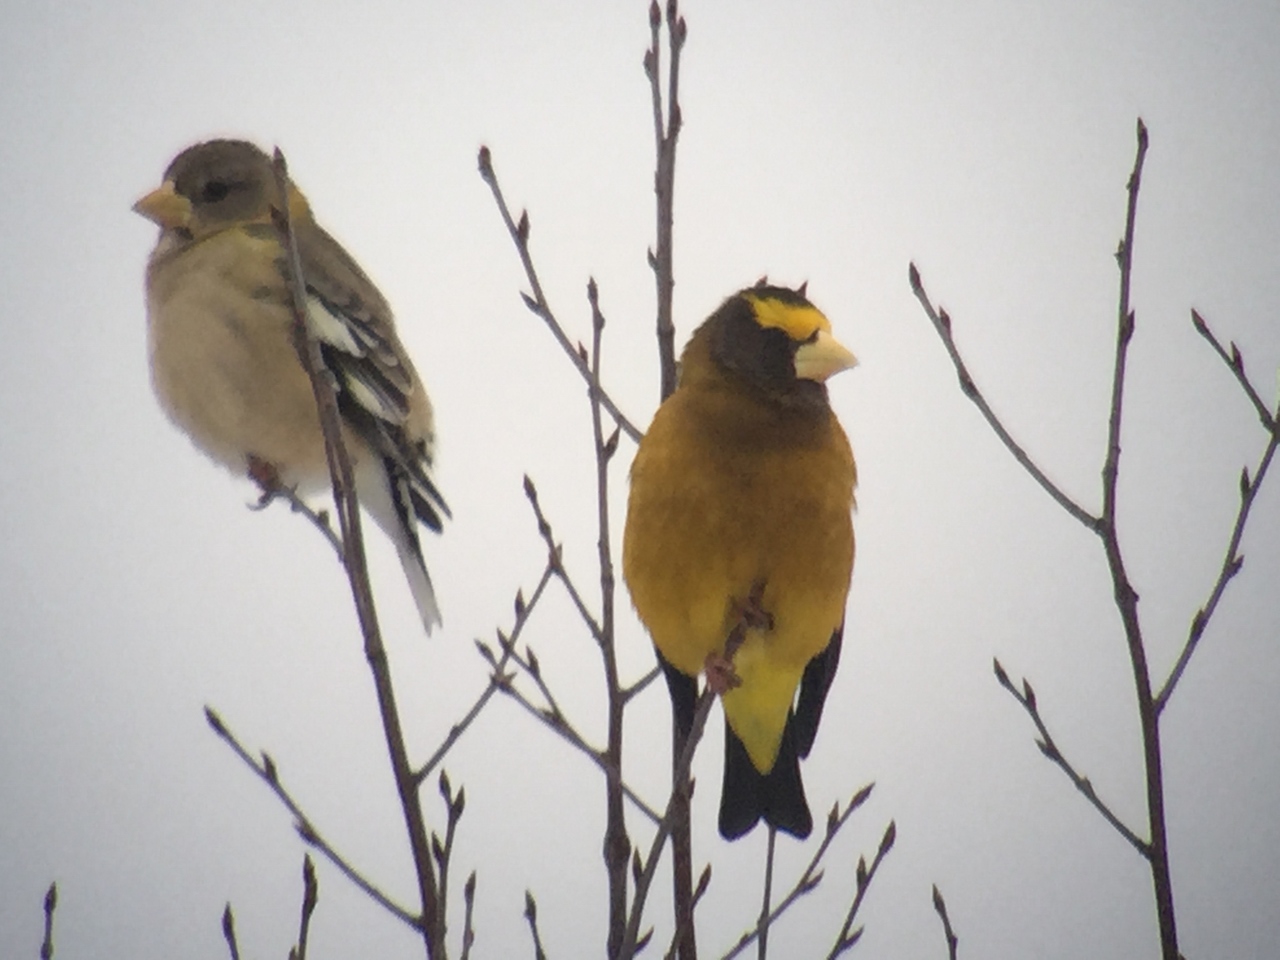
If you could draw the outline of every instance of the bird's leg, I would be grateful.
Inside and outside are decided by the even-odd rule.
[[[746,632],[751,629],[765,631],[772,630],[774,623],[772,614],[763,607],[762,602],[765,585],[764,580],[756,580],[746,600],[731,598],[730,605],[737,619],[727,639],[723,654],[713,652],[706,657],[704,664],[707,686],[715,695],[721,695],[730,690],[741,686],[742,681],[734,669],[733,658],[737,650],[745,640]]]

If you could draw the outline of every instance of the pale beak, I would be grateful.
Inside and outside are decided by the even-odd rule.
[[[189,226],[192,213],[192,205],[188,199],[176,193],[174,183],[167,179],[161,186],[144,196],[133,205],[132,210],[166,229],[178,228],[183,230]]]
[[[825,331],[819,331],[815,340],[803,344],[797,349],[794,359],[796,377],[821,382],[833,375],[856,365],[858,361],[854,354],[846,348],[829,333]]]

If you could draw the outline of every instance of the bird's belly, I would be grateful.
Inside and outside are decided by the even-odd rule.
[[[203,452],[232,471],[243,476],[251,456],[277,466],[290,466],[281,479],[291,484],[325,472],[325,457],[311,385],[294,351],[290,335],[291,314],[284,302],[284,287],[275,271],[240,269],[245,263],[227,264],[223,256],[218,264],[182,263],[183,281],[165,283],[164,266],[153,280],[149,309],[149,336],[155,392],[167,414]],[[216,256],[223,251],[196,249],[186,256]]]
[[[774,671],[798,677],[807,662],[824,648],[841,622],[852,566],[852,538],[849,495],[831,497],[822,489],[809,489],[801,478],[789,485],[770,484],[770,490],[786,490],[786,495],[763,504],[754,484],[715,484],[715,495],[688,481],[645,512],[654,525],[641,538],[644,553],[627,558],[632,569],[628,574],[636,606],[665,659],[690,676],[700,672],[708,655],[722,651],[728,634],[739,617],[734,605],[746,600],[756,582],[764,582],[763,607],[773,618],[774,629],[763,633],[752,632],[740,655],[746,662],[759,661],[761,675]]]

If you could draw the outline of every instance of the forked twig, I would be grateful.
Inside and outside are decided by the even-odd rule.
[[[824,871],[819,868],[830,846],[856,810],[860,808],[870,796],[874,788],[874,783],[866,785],[854,794],[842,812],[837,801],[828,814],[824,835],[815,852],[788,894],[768,915],[768,924],[773,924],[797,901],[818,887],[824,877]],[[757,924],[757,928],[744,934],[731,950],[721,960],[732,960],[758,938],[761,924]]]
[[[1239,550],[1251,509],[1280,443],[1280,409],[1273,415],[1268,411],[1259,394],[1245,373],[1243,357],[1237,346],[1232,342],[1230,353],[1225,350],[1199,313],[1192,310],[1193,324],[1233,373],[1258,414],[1263,426],[1268,432],[1268,442],[1251,478],[1247,467],[1243,468],[1240,479],[1240,503],[1218,576],[1205,603],[1195,614],[1190,625],[1187,639],[1172,670],[1156,697],[1156,712],[1163,711],[1196,649],[1228,584],[1242,568],[1244,559]]]

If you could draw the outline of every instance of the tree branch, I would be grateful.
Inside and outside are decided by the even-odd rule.
[[[1200,315],[1193,310],[1192,315],[1195,328],[1208,341],[1234,374],[1252,403],[1269,435],[1268,443],[1251,479],[1247,467],[1242,470],[1240,481],[1240,503],[1218,576],[1205,603],[1193,617],[1187,639],[1171,672],[1155,699],[1157,712],[1162,712],[1181,678],[1228,584],[1242,568],[1244,560],[1239,549],[1254,500],[1266,476],[1280,441],[1280,427],[1277,423],[1280,409],[1275,417],[1267,411],[1257,391],[1245,375],[1242,355],[1233,342],[1229,356]]]
[[[945,347],[956,371],[962,392],[973,402],[989,425],[1016,460],[1039,485],[1069,514],[1091,531],[1098,532],[1099,519],[1081,507],[1050,480],[1012,436],[992,409],[970,374],[953,337],[950,318],[945,309],[935,308],[924,289],[920,274],[912,262],[909,266],[909,280],[912,291],[930,319]]]
[[[282,783],[275,763],[265,751],[261,755],[261,761],[255,759],[232,732],[214,709],[206,706],[205,710],[206,720],[213,730],[233,751],[271,790],[294,818],[296,830],[305,842],[319,851],[345,876],[356,886],[387,911],[417,931],[421,931],[421,919],[394,902],[348,862],[323,836]]]
[[[523,213],[518,224],[513,220],[493,168],[489,148],[482,145],[478,155],[478,166],[482,178],[491,189],[504,223],[515,244],[533,294],[521,294],[526,307],[545,322],[555,338],[587,384],[591,387],[592,379],[587,363],[574,347],[547,303],[529,251],[529,223],[527,212]],[[633,441],[638,441],[642,434],[620,410],[608,394],[600,390],[601,402],[612,418]]]
[[[767,924],[772,925],[797,901],[817,888],[822,881],[824,874],[819,868],[829,847],[857,809],[861,807],[870,796],[874,788],[874,783],[866,785],[854,794],[842,813],[839,808],[839,802],[834,804],[827,817],[826,828],[821,842],[795,884],[787,895],[768,915]],[[763,925],[758,923],[755,929],[744,934],[731,950],[721,960],[733,960],[758,938]]]
[[[1097,794],[1089,778],[1080,774],[1061,752],[1039,713],[1035,693],[1029,682],[1024,677],[1022,692],[1014,686],[997,658],[993,662],[995,675],[999,683],[1019,702],[1033,722],[1039,734],[1036,744],[1045,757],[1060,767],[1080,793],[1087,799],[1109,824],[1145,858],[1149,859],[1151,855],[1150,846],[1120,819]]]
[[[286,255],[286,272],[294,317],[293,330],[295,347],[313,388],[323,432],[347,573],[364,642],[365,655],[373,677],[383,729],[411,848],[422,911],[421,931],[428,958],[438,960],[445,957],[442,904],[438,902],[437,881],[433,871],[424,818],[417,797],[417,786],[407,755],[388,662],[380,631],[368,575],[352,466],[342,439],[341,422],[333,387],[321,372],[324,368],[319,345],[308,324],[306,287],[287,199],[290,195],[285,157],[277,147],[272,163],[279,196],[285,199],[279,211],[273,211]]]

